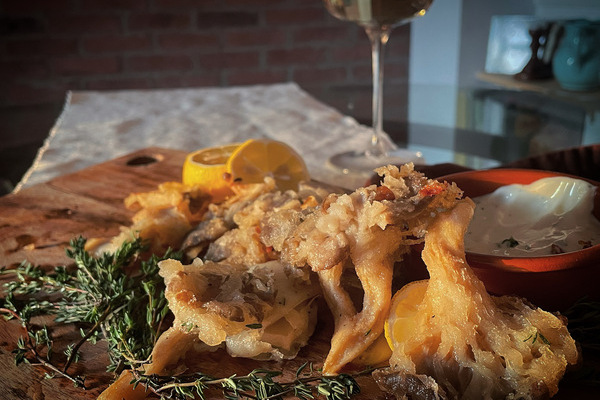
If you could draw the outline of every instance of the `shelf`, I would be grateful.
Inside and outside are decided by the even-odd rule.
[[[482,81],[493,84],[502,88],[510,90],[532,92],[541,94],[555,99],[572,103],[584,108],[588,111],[600,111],[600,90],[580,92],[567,90],[560,87],[558,83],[553,79],[536,81],[522,81],[515,79],[512,75],[494,74],[481,72],[477,74],[477,78]]]

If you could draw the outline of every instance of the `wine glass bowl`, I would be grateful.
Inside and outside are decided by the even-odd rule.
[[[374,27],[378,28],[393,27],[408,22],[414,18],[424,15],[434,0],[372,0],[368,1],[354,0],[324,0],[325,7],[331,15],[341,20],[354,22],[363,27]]]
[[[423,160],[420,153],[411,152],[405,149],[399,149],[385,134],[382,129],[383,115],[382,107],[384,54],[385,46],[394,27],[408,22],[414,18],[424,15],[434,0],[323,0],[326,8],[333,16],[341,20],[354,22],[363,27],[370,41],[372,50],[373,87],[372,100],[372,132],[369,144],[363,149],[336,155],[330,158],[329,164],[345,173],[370,174],[373,169],[386,164],[399,164],[407,162],[419,162]]]

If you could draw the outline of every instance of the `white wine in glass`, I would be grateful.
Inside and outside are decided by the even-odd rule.
[[[390,141],[383,132],[382,125],[382,96],[384,57],[385,46],[394,27],[408,22],[414,18],[425,15],[433,0],[323,0],[326,8],[336,18],[356,23],[364,28],[371,43],[372,51],[373,85],[372,110],[372,123],[373,127],[370,144],[364,149],[335,155],[329,160],[332,165],[346,172],[368,173],[377,167],[388,164],[397,164],[420,159],[415,153],[400,149]]]

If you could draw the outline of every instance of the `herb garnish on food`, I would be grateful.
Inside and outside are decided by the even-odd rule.
[[[46,377],[60,376],[69,379],[74,385],[85,389],[85,377],[69,373],[71,365],[78,361],[80,348],[86,341],[93,344],[101,340],[107,341],[110,363],[106,370],[118,374],[126,369],[132,370],[135,385],[142,385],[162,398],[183,400],[197,395],[203,398],[205,389],[219,388],[227,399],[249,398],[254,399],[272,399],[290,395],[303,399],[311,399],[320,394],[330,400],[343,400],[359,393],[360,389],[354,377],[371,371],[364,371],[354,375],[343,374],[324,377],[307,363],[301,366],[296,373],[296,379],[289,382],[280,382],[274,379],[282,373],[277,371],[255,370],[246,375],[217,378],[199,372],[194,374],[173,376],[143,375],[141,366],[150,362],[152,349],[161,332],[167,328],[165,320],[169,314],[168,304],[164,296],[164,283],[158,272],[158,262],[167,258],[180,259],[182,254],[168,250],[162,257],[152,255],[146,260],[140,260],[145,248],[140,238],[124,244],[113,253],[95,257],[85,250],[86,239],[80,237],[71,241],[67,254],[76,263],[74,268],[59,266],[49,273],[39,267],[24,262],[15,270],[1,269],[1,274],[15,274],[15,279],[5,284],[6,295],[0,309],[7,319],[18,319],[26,332],[17,342],[17,348],[13,351],[17,365],[24,362],[42,366],[47,370]],[[56,323],[81,325],[81,339],[62,350],[67,358],[63,365],[55,363],[53,341],[47,326],[39,327],[31,322],[33,317],[53,314]]]

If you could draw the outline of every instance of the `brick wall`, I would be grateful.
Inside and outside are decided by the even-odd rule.
[[[20,144],[33,134],[27,108],[34,107],[50,127],[64,99],[66,90],[99,90],[242,85],[294,81],[317,97],[359,117],[370,117],[370,49],[365,33],[354,24],[337,20],[328,14],[319,0],[0,0],[0,115],[3,143]],[[386,65],[386,106],[397,120],[406,116],[406,84],[409,29],[402,26],[394,31],[388,46]]]

